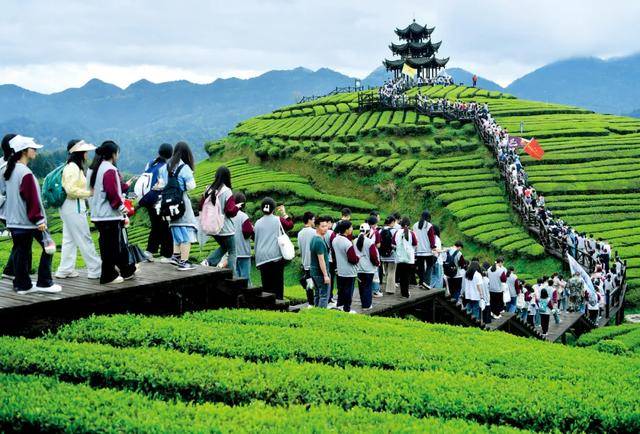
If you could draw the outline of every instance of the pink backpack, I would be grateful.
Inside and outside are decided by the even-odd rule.
[[[224,185],[217,194],[215,204],[212,203],[211,198],[214,192],[208,193],[199,216],[201,228],[204,233],[211,236],[218,235],[222,229],[225,217],[224,212],[224,204],[221,204],[220,195],[230,189]]]

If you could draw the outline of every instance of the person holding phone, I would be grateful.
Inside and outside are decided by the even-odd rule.
[[[61,286],[54,283],[52,279],[52,263],[53,255],[51,243],[47,230],[47,221],[39,184],[27,164],[36,158],[38,149],[44,147],[35,142],[33,138],[17,135],[9,142],[13,152],[7,163],[3,178],[6,190],[6,199],[5,210],[6,226],[10,230],[13,242],[13,268],[15,275],[13,282],[13,289],[19,294],[27,294],[33,292],[57,293],[61,291]],[[35,287],[31,280],[30,273],[32,262],[32,244],[34,239],[42,246],[43,250],[38,269],[38,277]]]

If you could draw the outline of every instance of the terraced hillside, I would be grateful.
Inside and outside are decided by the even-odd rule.
[[[416,321],[349,315],[334,311],[316,309],[295,314],[244,310],[198,312],[179,317],[149,317],[125,315],[88,318],[69,325],[50,336],[36,339],[0,337],[0,428],[7,431],[198,432],[217,430],[225,432],[455,432],[466,433],[535,431],[632,433],[640,430],[639,358],[606,354],[589,349],[567,347],[468,328],[426,324]]]
[[[417,114],[414,110],[357,111],[357,93],[335,95],[288,107],[242,122],[231,134],[233,141],[241,142],[263,160],[293,158],[326,166],[339,172],[350,171],[361,174],[386,173],[397,182],[407,181],[412,187],[448,210],[456,217],[460,231],[474,241],[510,255],[542,256],[542,247],[524,231],[511,211],[490,154],[479,142],[472,125]],[[517,99],[510,95],[462,86],[434,86],[407,90],[408,97],[420,92],[432,98],[486,102],[499,124],[518,135],[522,123],[524,137],[537,137],[546,153],[541,161],[533,160],[525,154],[522,159],[531,182],[545,196],[548,206],[554,213],[579,230],[607,240],[629,264],[629,300],[634,304],[640,302],[640,207],[638,200],[640,196],[640,120],[593,113],[582,108]]]

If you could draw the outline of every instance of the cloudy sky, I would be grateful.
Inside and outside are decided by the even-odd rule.
[[[381,0],[244,0],[240,1],[196,0],[56,0],[0,0],[3,20],[0,29],[0,83],[12,83],[46,93],[79,86],[96,77],[123,87],[142,78],[157,82],[180,79],[206,84],[220,77],[251,77],[272,69],[286,69],[303,66],[313,69],[328,67],[353,76],[364,77],[389,55],[387,45],[395,39],[394,28],[408,25],[413,19],[437,28],[432,38],[443,41],[440,53],[443,57],[451,57],[450,66],[462,67],[505,85],[526,73],[552,61],[575,56],[595,56],[607,58],[640,52],[640,1],[548,0]]]

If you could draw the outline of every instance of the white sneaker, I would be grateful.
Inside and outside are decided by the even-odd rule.
[[[312,305],[308,305],[304,308],[307,309],[312,309],[315,307]]]
[[[124,278],[123,280],[122,276],[117,276],[113,281],[106,283],[109,284],[119,284],[124,282]]]
[[[199,264],[204,267],[208,267],[210,266],[208,261],[209,260],[205,259]]]
[[[61,286],[57,284],[53,284],[52,286],[46,287],[34,286],[35,291],[33,292],[55,293],[61,292],[62,288]]]
[[[350,314],[358,314],[358,312],[354,310],[350,310],[349,313]]]
[[[383,297],[383,293],[381,292],[377,292],[373,294],[374,299],[375,298],[379,298]]]
[[[334,302],[328,303],[327,308],[330,309],[335,309],[337,308],[337,304],[334,300]]]
[[[69,273],[56,272],[54,276],[54,277],[58,279],[75,278],[80,276],[80,274],[75,270],[74,270]]]
[[[95,280],[100,279],[101,276],[99,275],[92,276],[90,275],[86,277],[91,280]]]
[[[171,258],[161,257],[159,260],[159,262],[164,264],[165,263],[171,263]]]
[[[36,291],[36,287],[35,285],[30,288],[31,289],[25,290],[19,290],[15,292],[20,295],[25,295],[33,293],[37,292]]]
[[[13,276],[6,274],[3,273],[2,276],[3,279],[7,279],[13,281],[15,277],[16,276]]]
[[[154,261],[154,257],[152,253],[148,251],[144,251],[143,253],[145,257],[145,258],[148,262],[152,262]]]

